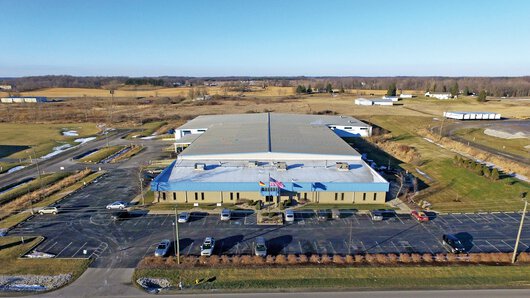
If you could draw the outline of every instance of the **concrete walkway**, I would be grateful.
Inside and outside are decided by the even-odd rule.
[[[78,279],[71,284],[61,289],[38,296],[45,297],[97,297],[120,296],[137,296],[139,297],[148,295],[148,294],[135,287],[132,282],[132,276],[134,272],[134,268],[88,268]]]

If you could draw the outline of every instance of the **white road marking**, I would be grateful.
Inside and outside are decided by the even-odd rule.
[[[316,241],[313,241],[315,247],[316,253],[317,254],[319,254],[318,246]]]
[[[455,219],[461,224],[463,222],[461,221],[453,214],[450,215]]]
[[[390,241],[391,243],[395,248],[397,253],[400,253],[401,251],[395,244],[393,241]]]
[[[328,241],[333,252],[333,254],[336,254],[336,251],[331,241]]]
[[[190,255],[192,248],[194,244],[194,242],[192,242],[189,247],[188,250],[187,254],[185,255]]]
[[[86,242],[71,256],[74,257],[80,250],[81,252],[81,249],[88,243]]]
[[[502,242],[513,250],[514,248],[514,247],[510,245],[503,240],[500,241]]]
[[[485,241],[488,245],[492,247],[499,252],[501,252],[497,247],[492,244],[487,240],[485,240]]]
[[[405,224],[401,218],[397,215],[395,217],[403,224]]]
[[[519,220],[514,218],[515,217],[513,217],[506,213],[503,213],[503,214],[516,222],[519,222]]]
[[[428,249],[431,254],[435,254],[434,253],[430,247],[431,246],[427,245],[424,241],[420,241],[424,244],[424,246],[428,248]]]
[[[61,250],[55,257],[56,259],[63,251],[64,253],[64,249],[65,250],[73,243],[71,242]]]
[[[300,254],[304,254],[304,252],[300,241],[298,241],[299,246],[300,250]]]
[[[163,226],[165,222],[169,217],[169,215],[166,215],[166,216],[163,221],[162,220],[161,226]]]
[[[362,240],[360,241],[362,248],[363,246],[363,250],[366,254],[367,252],[367,250]]]
[[[476,221],[472,219],[469,215],[465,214],[464,216],[468,218],[470,220],[475,223],[478,223]]]

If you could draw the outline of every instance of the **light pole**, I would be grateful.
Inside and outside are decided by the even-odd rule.
[[[175,254],[177,258],[177,264],[180,265],[180,254],[179,239],[178,220],[177,213],[177,209],[175,208],[175,246]]]
[[[512,264],[515,263],[518,247],[523,226],[524,220],[526,213],[528,202],[525,198],[525,203],[523,211],[519,228],[516,241],[512,258]]]

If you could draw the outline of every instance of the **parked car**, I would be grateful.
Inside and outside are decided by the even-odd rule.
[[[171,243],[171,241],[167,239],[161,241],[155,250],[154,255],[157,257],[163,257],[167,255],[168,254]]]
[[[322,210],[317,210],[317,219],[320,221],[327,221],[330,217],[331,214],[330,213],[328,210],[324,210],[320,209]]]
[[[294,222],[295,220],[294,211],[290,209],[286,210],[285,209],[284,217],[285,215],[285,221],[288,222]]]
[[[57,214],[59,212],[57,207],[44,207],[37,212],[42,215],[45,214]]]
[[[444,234],[442,237],[442,242],[443,244],[449,252],[454,253],[464,253],[467,251],[462,243],[455,235],[451,234]]]
[[[120,211],[116,211],[111,214],[111,219],[115,221],[117,221],[125,219],[129,217],[129,212],[125,210],[118,210]]]
[[[112,203],[107,205],[106,208],[107,209],[111,210],[114,209],[125,209],[127,207],[127,203],[122,201],[116,201]]]
[[[215,239],[212,237],[206,237],[203,243],[200,247],[201,251],[201,256],[211,256],[213,253],[215,245]]]
[[[223,209],[221,212],[221,213],[220,217],[221,221],[229,221],[231,218],[231,211],[228,209]]]
[[[257,256],[266,257],[267,255],[267,251],[266,242],[264,237],[258,237],[256,238],[255,247],[255,255]]]
[[[415,210],[411,212],[411,216],[417,220],[421,222],[424,222],[429,221],[429,217],[422,211],[417,211]]]
[[[190,217],[190,213],[188,212],[181,212],[178,217],[178,223],[186,223],[188,222]]]
[[[334,219],[339,219],[341,215],[341,213],[339,209],[332,209],[331,212],[331,217]]]
[[[384,219],[384,215],[383,211],[379,210],[373,210],[370,212],[371,218],[374,221],[382,221]]]

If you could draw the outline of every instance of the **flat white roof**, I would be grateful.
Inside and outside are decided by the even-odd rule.
[[[261,113],[259,114],[243,114],[200,116],[178,128],[179,130],[194,129],[205,129],[207,130],[179,155],[179,159],[209,160],[214,159],[221,159],[294,160],[298,159],[319,160],[334,160],[338,159],[351,160],[360,160],[360,154],[352,148],[331,130],[328,126],[345,126],[369,128],[367,124],[348,116],[308,115],[292,114]]]
[[[179,160],[174,164],[169,177],[169,181],[174,181],[194,183],[201,182],[257,182],[262,181],[266,183],[269,181],[269,176],[279,181],[286,182],[309,182],[318,181],[324,183],[338,183],[342,182],[353,183],[373,183],[377,182],[386,183],[386,181],[363,161],[349,162],[349,170],[345,171],[336,170],[336,161],[310,161],[304,160],[287,162],[287,171],[278,171],[273,163],[259,161],[258,167],[248,167],[248,161],[225,160],[214,162],[206,160],[202,161]],[[195,164],[200,162],[205,163],[207,168],[203,171],[195,170]]]

